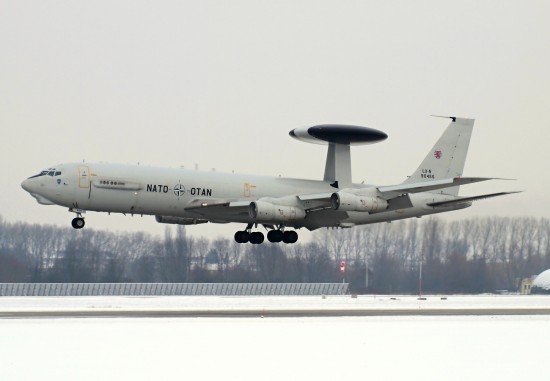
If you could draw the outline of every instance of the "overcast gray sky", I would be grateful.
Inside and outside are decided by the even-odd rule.
[[[56,224],[68,227],[73,216],[62,207],[40,206],[19,186],[22,180],[46,167],[62,162],[97,161],[130,163],[208,169],[320,179],[324,171],[325,147],[294,141],[288,135],[289,129],[323,123],[342,123],[364,125],[385,131],[390,138],[376,145],[352,148],[353,181],[389,185],[398,183],[413,172],[449,122],[429,114],[461,116],[477,119],[464,175],[518,178],[515,182],[493,181],[461,188],[462,195],[509,190],[527,190],[522,194],[478,202],[467,210],[447,214],[447,219],[489,215],[550,217],[550,150],[550,2],[544,1],[192,1],[0,1],[0,158],[2,162],[0,213],[6,220]],[[164,228],[151,217],[126,217],[87,213],[89,227],[161,233]],[[212,236],[237,230],[238,224],[225,229],[211,224],[188,228],[189,233]]]

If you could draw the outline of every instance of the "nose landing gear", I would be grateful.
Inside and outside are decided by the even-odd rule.
[[[70,208],[69,211],[75,213],[76,213],[77,217],[72,220],[71,224],[74,229],[82,229],[85,225],[85,221],[82,215],[85,211],[80,209]]]
[[[85,225],[85,223],[84,218],[79,217],[72,219],[72,227],[76,229],[80,229],[84,227]]]

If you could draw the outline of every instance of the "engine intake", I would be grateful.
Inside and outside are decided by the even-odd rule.
[[[301,208],[294,206],[277,205],[264,201],[255,201],[250,203],[248,211],[250,218],[256,221],[263,222],[284,222],[304,219],[306,216],[306,212]]]
[[[350,193],[342,192],[336,192],[331,195],[331,205],[334,210],[346,211],[369,212],[377,212],[385,210],[389,207],[387,201],[377,197],[367,196],[358,196]]]

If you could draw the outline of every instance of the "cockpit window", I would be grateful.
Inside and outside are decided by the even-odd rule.
[[[49,168],[51,169],[41,171],[39,174],[29,177],[30,178],[34,178],[47,175],[52,176],[58,176],[62,174],[62,172],[61,171],[57,171],[53,168]]]
[[[34,178],[42,176],[47,175],[49,171],[45,170],[46,171],[43,171],[36,175],[29,177],[29,179],[32,178]]]

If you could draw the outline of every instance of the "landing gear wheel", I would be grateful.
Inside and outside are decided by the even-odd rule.
[[[251,235],[246,231],[237,231],[234,236],[235,241],[238,243],[245,243],[249,242],[250,238]]]
[[[253,244],[259,244],[263,243],[264,239],[264,237],[263,233],[259,232],[254,232],[250,234],[250,242]]]
[[[77,217],[72,220],[72,227],[76,229],[80,229],[84,227],[85,226],[85,222],[83,218]]]
[[[297,242],[298,238],[298,234],[294,231],[285,231],[283,234],[283,242],[288,244],[292,244]]]
[[[283,239],[284,234],[283,233],[281,230],[271,230],[267,233],[267,237],[269,241],[269,242],[276,243],[281,242]]]

